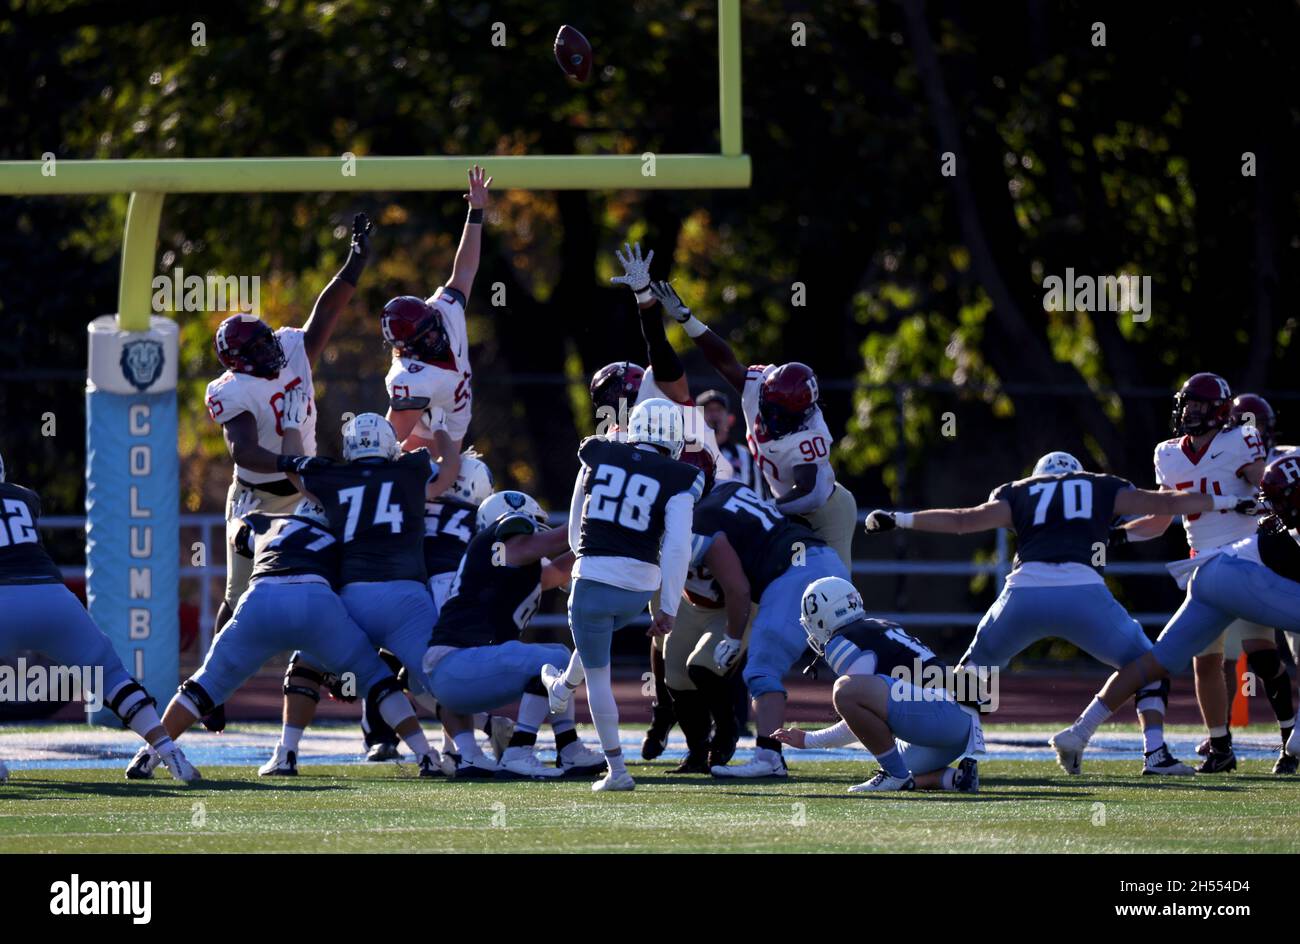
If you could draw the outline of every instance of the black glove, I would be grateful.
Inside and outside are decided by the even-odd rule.
[[[1127,530],[1121,527],[1110,528],[1107,544],[1108,548],[1115,549],[1122,547],[1130,542]]]
[[[881,510],[874,510],[868,514],[864,524],[864,530],[868,533],[877,533],[892,530],[896,527],[896,521],[892,513]]]
[[[358,213],[353,217],[350,251],[347,261],[338,274],[338,278],[354,286],[358,283],[360,277],[367,263],[369,254],[369,234],[374,226],[365,213]]]
[[[276,467],[279,472],[302,474],[308,472],[319,471],[333,464],[329,459],[322,457],[281,455],[277,459]]]

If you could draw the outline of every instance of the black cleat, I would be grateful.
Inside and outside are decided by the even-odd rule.
[[[668,739],[668,731],[659,732],[653,725],[647,732],[641,748],[641,755],[644,760],[651,761],[661,756],[666,748]]]
[[[1300,758],[1288,754],[1284,747],[1281,751],[1272,771],[1276,775],[1295,775],[1300,767]]]
[[[396,761],[400,759],[400,754],[397,745],[385,742],[380,742],[371,746],[366,755],[366,761],[375,763],[392,761]]]
[[[675,774],[710,774],[710,766],[707,756],[700,754],[689,754],[677,767],[669,769],[666,773]]]
[[[979,782],[978,763],[974,758],[966,757],[958,764],[957,771],[954,781],[954,786],[958,792],[975,793],[979,792]]]
[[[1207,755],[1201,765],[1196,768],[1197,774],[1216,773],[1224,773],[1234,771],[1238,765],[1234,752],[1230,749],[1225,752],[1212,751]]]
[[[202,718],[202,723],[207,730],[214,733],[218,733],[223,732],[227,724],[226,712],[223,704],[214,707],[210,713]]]
[[[1213,750],[1213,746],[1211,738],[1207,737],[1196,746],[1195,753],[1201,756],[1207,756]],[[1232,747],[1232,733],[1230,729],[1227,735],[1228,748]]]

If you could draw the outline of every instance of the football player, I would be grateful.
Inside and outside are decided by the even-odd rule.
[[[735,480],[716,484],[696,508],[693,523],[691,567],[707,569],[722,590],[726,615],[725,629],[712,654],[719,673],[733,665],[744,643],[745,629],[750,622],[751,604],[757,605],[749,632],[749,652],[743,675],[753,701],[757,731],[755,755],[747,764],[732,766],[712,765],[710,771],[715,777],[782,778],[789,776],[780,741],[770,734],[784,725],[786,690],[781,680],[808,647],[798,619],[804,589],[821,577],[849,578],[849,572],[836,553],[803,523],[783,516],[776,505]]]
[[[835,550],[846,568],[851,566],[851,543],[856,526],[857,506],[851,493],[837,481],[828,456],[833,442],[820,408],[818,382],[812,369],[800,362],[746,368],[740,364],[728,343],[696,318],[668,282],[652,283],[650,290],[695,343],[712,366],[740,393],[748,441],[780,512],[786,515],[800,515],[807,520],[815,534]]]
[[[408,687],[417,698],[426,692],[421,664],[434,618],[433,602],[427,587],[423,553],[425,491],[438,469],[425,448],[403,453],[388,421],[374,413],[361,413],[342,427],[344,464],[331,464],[292,475],[296,485],[325,510],[333,535],[341,542],[340,596],[349,614],[375,646],[393,653],[406,670]],[[319,669],[301,652],[292,659],[285,678],[285,725],[272,758],[258,772],[266,777],[290,772],[303,730],[314,715],[318,697],[311,697],[322,681]],[[301,398],[291,394],[286,397],[285,418],[290,423],[299,422]],[[291,445],[297,437],[296,429],[285,429]]]
[[[811,648],[837,673],[831,700],[841,720],[831,727],[812,732],[784,727],[772,735],[783,743],[799,748],[833,748],[859,741],[877,758],[882,768],[869,780],[849,788],[848,793],[861,793],[921,790],[978,791],[978,766],[974,755],[984,751],[978,702],[962,703],[942,686],[949,673],[946,664],[897,624],[866,617],[860,594],[848,580],[833,577],[816,580],[804,593],[800,620]],[[940,686],[921,686],[922,679],[940,680]],[[949,766],[960,759],[958,768]],[[920,668],[921,678],[913,677]]]
[[[704,485],[703,472],[678,460],[684,445],[682,409],[662,398],[639,403],[630,414],[625,443],[591,436],[578,447],[581,468],[576,480],[569,513],[569,543],[576,555],[569,606],[570,625],[576,648],[563,672],[548,664],[541,670],[553,714],[564,714],[574,689],[586,678],[588,702],[609,769],[606,776],[592,785],[595,792],[634,790],[622,753],[610,669],[610,648],[613,633],[633,621],[659,590],[659,602],[649,633],[671,633],[685,581],[690,555],[691,517]]]
[[[1097,660],[1115,668],[1127,664],[1151,649],[1151,643],[1142,628],[1112,596],[1102,577],[1110,522],[1118,515],[1203,513],[1215,509],[1231,509],[1243,503],[1241,498],[1196,492],[1144,491],[1117,476],[1085,472],[1077,459],[1064,451],[1042,455],[1028,478],[1000,485],[981,506],[907,513],[872,511],[865,522],[867,533],[879,533],[899,527],[937,533],[964,534],[999,528],[1013,529],[1019,545],[1014,565],[997,600],[981,620],[972,643],[959,662],[959,669],[980,671],[1004,669],[1017,654],[1041,638],[1063,637]],[[1144,736],[1144,775],[1189,775],[1193,771],[1172,757],[1164,741],[1163,724],[1168,692],[1167,683],[1154,682],[1140,692],[1136,705]]]
[[[313,366],[327,347],[339,317],[352,298],[368,260],[371,223],[364,213],[353,217],[350,251],[345,264],[321,292],[303,329],[288,327],[273,330],[256,316],[240,314],[226,318],[216,330],[215,345],[218,358],[227,371],[207,386],[206,403],[210,417],[219,424],[235,467],[225,506],[228,525],[236,518],[235,509],[284,513],[293,509],[301,497],[285,475],[310,463],[316,449]],[[302,455],[285,455],[281,448],[283,432],[282,419],[285,391],[298,388],[307,391],[308,414],[302,428]],[[249,581],[251,561],[235,553],[227,544],[227,583],[214,628],[218,633],[231,616]],[[225,723],[223,707],[218,703],[205,723],[211,730],[221,730]],[[228,538],[236,529],[227,528]]]
[[[1186,600],[1162,632],[1151,650],[1112,675],[1076,722],[1050,739],[1063,767],[1077,770],[1085,747],[1096,730],[1125,699],[1152,679],[1160,679],[1185,668],[1190,660],[1237,619],[1279,628],[1291,634],[1300,633],[1300,508],[1300,457],[1286,456],[1269,464],[1261,478],[1261,495],[1271,514],[1260,521],[1256,533],[1196,556],[1196,565],[1191,573]],[[1300,758],[1300,739],[1293,730],[1282,749],[1289,757]]]
[[[445,600],[460,561],[475,531],[476,510],[482,501],[492,493],[493,479],[490,469],[472,448],[462,453],[460,470],[451,488],[425,503],[424,555],[429,588],[436,614]],[[363,701],[361,724],[369,762],[383,762],[398,759],[398,735],[383,719],[370,699]],[[450,735],[444,733],[444,752],[451,750]],[[390,655],[385,660],[400,670],[400,662]],[[503,723],[507,719],[492,719]]]
[[[704,467],[706,461],[712,478],[727,479],[731,477],[732,467],[719,450],[713,431],[706,422],[702,411],[691,398],[689,386],[681,360],[667,338],[658,301],[650,290],[650,266],[654,256],[653,249],[644,258],[638,242],[614,254],[625,274],[611,278],[612,282],[627,286],[634,293],[650,366],[635,382],[636,389],[633,399],[619,404],[622,410],[651,398],[666,398],[682,408],[686,442],[682,456],[689,462],[697,452],[706,452],[709,458],[693,463]],[[652,760],[663,754],[672,726],[676,723],[675,705],[667,679],[669,672],[665,658],[668,637],[652,636],[650,642],[651,672],[655,685],[652,719],[642,745],[642,758]],[[705,614],[695,612],[695,604],[688,599],[685,623],[686,632],[695,640],[704,631]],[[672,669],[680,690],[694,689],[693,685],[685,678],[686,668],[684,661]],[[598,405],[598,422],[602,419]],[[678,645],[679,654],[686,655]]]
[[[1266,464],[1266,451],[1256,429],[1232,426],[1230,419],[1232,395],[1226,380],[1212,373],[1196,373],[1185,382],[1176,395],[1171,425],[1177,437],[1157,445],[1154,458],[1156,483],[1162,488],[1195,490],[1242,499],[1252,498]],[[1225,638],[1213,638],[1193,662],[1197,698],[1210,738],[1210,747],[1197,772],[1210,773],[1231,771],[1237,766],[1229,732],[1224,722],[1230,710],[1223,681]],[[1271,705],[1284,688],[1289,702],[1290,682],[1277,649],[1274,628],[1242,623],[1231,627],[1246,654],[1251,670],[1266,688]],[[1255,530],[1254,518],[1229,511],[1184,515],[1183,524],[1191,554],[1197,557],[1247,537]],[[1170,515],[1153,515],[1130,522],[1114,533],[1119,543],[1148,540],[1162,535],[1173,521]],[[1294,725],[1294,712],[1285,712],[1278,724]]]
[[[568,660],[569,652],[563,645],[526,643],[519,640],[538,608],[544,591],[568,585],[573,561],[566,531],[548,530],[545,513],[533,498],[521,492],[505,491],[492,495],[479,507],[479,529],[463,557],[434,632],[423,664],[433,693],[444,711],[444,721],[453,729],[460,776],[479,777],[502,773],[533,779],[599,773],[606,765],[601,757],[583,746],[577,735],[571,702],[565,713],[552,716],[539,673],[544,665]],[[499,763],[489,761],[478,747],[472,727],[463,724],[467,717],[518,700],[521,704],[515,729]],[[549,715],[556,739],[557,759],[555,767],[544,767],[534,753],[537,731]]]
[[[126,670],[107,636],[98,628],[80,602],[65,586],[60,571],[43,546],[38,532],[41,507],[38,493],[6,480],[4,462],[0,456],[0,610],[6,618],[0,622],[0,657],[7,657],[25,649],[41,652],[57,666],[102,668],[102,689],[88,694],[115,713],[124,724],[151,745],[176,781],[195,781],[199,775],[163,727],[156,710],[156,702]],[[0,762],[0,784],[7,779],[8,769]]]
[[[451,487],[458,475],[462,445],[472,414],[471,369],[466,321],[466,307],[480,260],[483,218],[492,180],[478,164],[468,172],[469,192],[463,196],[470,208],[448,282],[427,299],[411,296],[395,297],[386,304],[381,317],[382,334],[393,349],[393,361],[385,380],[390,402],[387,416],[404,450],[427,448],[439,461],[439,472],[429,493],[434,498]]]
[[[417,758],[420,778],[441,776],[455,772],[430,745],[401,686],[360,628],[352,619],[332,587],[338,576],[340,549],[322,509],[304,498],[290,515],[252,512],[243,516],[235,538],[236,550],[254,561],[249,586],[227,627],[214,641],[199,671],[182,683],[162,717],[169,736],[177,739],[215,705],[224,702],[269,659],[281,652],[309,649],[312,662],[335,674],[353,673],[358,691],[374,701],[385,720],[404,739]],[[150,778],[159,756],[147,745],[139,751],[126,771],[129,779]],[[291,771],[296,773],[296,754],[289,757]]]

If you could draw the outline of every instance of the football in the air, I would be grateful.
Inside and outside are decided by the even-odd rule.
[[[584,84],[590,76],[592,65],[592,47],[584,35],[574,27],[564,24],[558,31],[554,45],[555,57],[561,69],[569,76]]]

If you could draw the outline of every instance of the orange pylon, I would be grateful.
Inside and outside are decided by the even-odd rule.
[[[1230,713],[1231,725],[1235,728],[1241,728],[1249,725],[1249,700],[1244,693],[1245,675],[1248,670],[1247,656],[1243,651],[1236,662],[1236,675],[1237,681]]]

